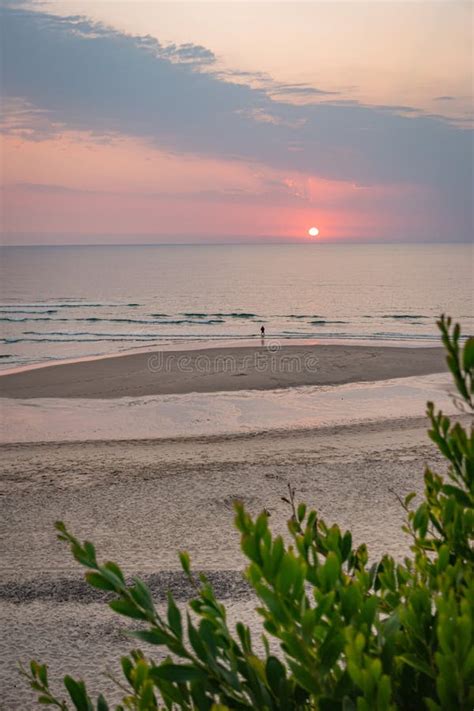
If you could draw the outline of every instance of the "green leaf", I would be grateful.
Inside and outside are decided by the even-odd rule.
[[[111,591],[115,591],[115,586],[110,582],[103,577],[100,573],[92,572],[88,572],[85,576],[86,581],[93,587],[104,590]]]
[[[418,671],[434,679],[436,678],[435,674],[429,665],[423,660],[418,656],[414,654],[404,654],[400,656],[399,655],[398,659]]]
[[[472,503],[470,497],[461,489],[452,485],[447,484],[442,486],[442,492],[450,496],[454,496],[459,504],[466,507],[471,507]]]
[[[83,549],[86,555],[91,562],[96,563],[96,554],[95,547],[91,542],[87,541],[85,541],[83,545]]]
[[[133,686],[136,691],[141,691],[143,685],[148,675],[148,666],[146,662],[142,659],[138,659],[135,666],[133,677]]]
[[[167,635],[158,629],[154,628],[148,630],[139,630],[133,631],[129,633],[130,636],[145,642],[158,646],[167,644],[169,639]]]
[[[77,711],[94,711],[92,704],[86,692],[84,682],[80,681],[76,681],[68,675],[64,677],[64,683]]]
[[[350,531],[346,531],[342,539],[340,548],[342,561],[346,561],[348,558],[352,549],[352,535]]]
[[[464,346],[463,353],[463,367],[466,372],[470,372],[474,370],[474,337],[470,337],[466,342]]]
[[[44,687],[47,687],[48,685],[47,667],[46,664],[41,664],[37,666],[37,675]]]
[[[121,665],[123,673],[129,683],[132,684],[132,680],[133,664],[130,658],[125,656],[121,658]]]
[[[137,708],[140,711],[154,711],[156,708],[156,701],[153,689],[153,684],[152,680],[147,680],[143,685],[141,689],[141,695],[140,702]]]
[[[390,679],[388,675],[383,675],[380,680],[378,684],[377,699],[377,707],[380,709],[386,709],[390,707],[391,688],[391,684]]]
[[[284,554],[284,544],[281,536],[277,536],[274,540],[271,555],[271,570],[272,576],[275,576],[278,572],[280,565],[282,559]]]
[[[179,640],[182,640],[182,625],[181,614],[170,592],[168,592],[168,609],[167,614],[169,626],[175,635]]]
[[[269,656],[266,663],[265,672],[268,683],[273,692],[277,696],[279,693],[281,681],[285,679],[286,675],[285,667],[283,665],[275,656]]]
[[[291,668],[296,679],[300,685],[310,693],[313,694],[318,695],[320,691],[320,688],[315,676],[312,674],[310,669],[305,667],[300,664],[293,662],[289,661]]]
[[[190,558],[189,554],[185,551],[180,551],[179,556],[180,560],[183,571],[189,576],[191,574],[190,563]]]
[[[194,651],[197,655],[201,661],[206,662],[208,656],[206,650],[203,639],[197,630],[192,623],[191,617],[188,612],[187,618],[187,622],[188,634],[189,641]]]
[[[383,625],[384,635],[386,639],[398,633],[400,627],[400,623],[399,614],[396,610],[389,617],[384,620]]]
[[[128,600],[120,599],[109,601],[110,608],[119,614],[135,619],[146,619],[146,614],[140,610]]]
[[[109,707],[105,699],[102,694],[98,697],[97,704],[97,711],[109,711]]]
[[[344,648],[344,636],[340,633],[334,633],[333,629],[321,646],[319,652],[320,655],[322,668],[325,673],[329,673],[339,658]]]
[[[164,663],[156,667],[153,667],[149,672],[150,677],[158,681],[166,681],[178,683],[181,683],[205,681],[207,677],[206,673],[197,667],[190,665],[179,665],[167,663]]]
[[[302,503],[301,502],[298,506],[297,513],[297,517],[300,524],[303,520],[305,516],[306,512],[306,504]]]
[[[276,581],[276,586],[278,590],[282,595],[286,595],[295,581],[295,577],[297,569],[297,564],[292,554],[287,552],[283,557],[281,561]]]
[[[125,584],[125,579],[122,572],[120,568],[117,564],[112,561],[108,561],[104,564],[103,568],[111,572],[124,584]]]
[[[414,527],[419,533],[423,538],[426,533],[428,522],[428,507],[426,503],[422,503],[417,510],[414,517],[413,522]]]
[[[154,606],[152,597],[149,588],[138,578],[134,578],[134,585],[128,590],[137,604],[153,616],[154,613]]]
[[[334,551],[330,551],[326,559],[324,566],[324,571],[327,583],[330,589],[334,586],[339,578],[341,568],[338,556]]]

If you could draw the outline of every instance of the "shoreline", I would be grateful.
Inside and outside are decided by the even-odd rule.
[[[206,393],[245,390],[271,390],[312,385],[339,385],[358,382],[371,382],[413,376],[420,376],[447,372],[443,348],[431,346],[329,345],[323,344],[283,345],[269,341],[263,345],[200,348],[183,350],[158,350],[115,355],[64,363],[46,364],[14,372],[3,372],[0,376],[0,397],[19,399],[56,398],[110,399],[191,393],[195,392]]]
[[[137,345],[121,351],[53,359],[8,367],[0,368],[0,379],[5,376],[62,365],[70,365],[85,362],[125,357],[140,354],[151,354],[161,352],[185,352],[198,350],[227,349],[236,349],[248,347],[261,347],[261,336],[252,336],[206,339],[198,337],[186,338],[179,338],[150,345]],[[312,337],[279,336],[266,338],[267,345],[276,343],[280,346],[294,347],[299,346],[358,346],[369,347],[374,346],[396,348],[439,348],[439,336],[434,334],[431,339],[391,339],[363,337],[319,338]]]

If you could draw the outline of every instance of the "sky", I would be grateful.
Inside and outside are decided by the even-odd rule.
[[[2,239],[5,244],[173,243],[308,240],[308,228],[317,225],[322,241],[456,242],[472,239],[473,140],[472,4],[455,0],[314,2],[174,1],[52,0],[20,2],[5,0],[1,4],[2,40],[2,161]]]

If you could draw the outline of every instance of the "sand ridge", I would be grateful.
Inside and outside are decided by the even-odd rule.
[[[0,397],[17,398],[91,398],[99,399],[146,396],[150,395],[247,390],[262,390],[314,385],[334,385],[355,382],[375,381],[444,372],[446,367],[443,349],[438,347],[414,347],[339,345],[283,345],[269,341],[260,346],[215,348],[187,351],[157,351],[53,365],[0,376]]]

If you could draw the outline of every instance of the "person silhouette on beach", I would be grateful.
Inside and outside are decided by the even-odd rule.
[[[265,334],[265,327],[262,325],[260,329],[261,337],[264,338]]]

